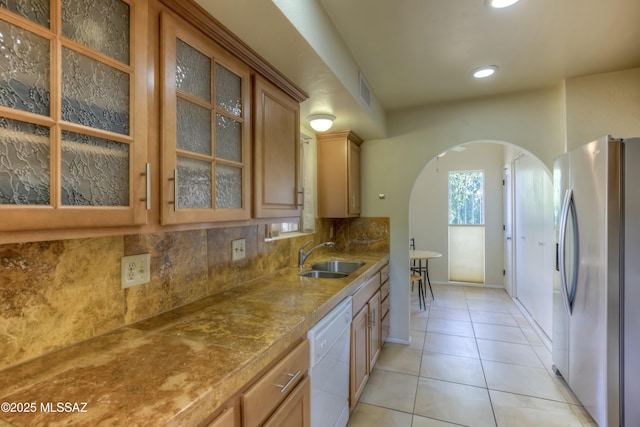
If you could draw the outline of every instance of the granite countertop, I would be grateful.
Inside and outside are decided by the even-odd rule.
[[[196,425],[234,395],[281,354],[302,338],[311,327],[343,299],[352,293],[388,261],[388,254],[328,254],[315,256],[313,262],[329,259],[361,260],[367,263],[347,277],[338,279],[319,279],[300,277],[298,267],[290,267],[222,293],[214,295],[155,317],[114,331],[0,372],[0,426],[109,426],[116,425],[139,426],[163,426]]]

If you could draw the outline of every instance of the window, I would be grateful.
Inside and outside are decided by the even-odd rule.
[[[449,172],[449,225],[479,225],[484,224],[484,173],[481,171],[464,171],[460,172]]]
[[[451,171],[449,175],[448,185],[449,197],[448,219],[449,225],[449,280],[455,282],[484,283],[485,242],[484,233],[484,171]]]

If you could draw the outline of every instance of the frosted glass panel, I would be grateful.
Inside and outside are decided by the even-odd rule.
[[[178,176],[177,189],[177,209],[190,208],[212,208],[212,163],[178,156],[177,161]]]
[[[241,162],[242,160],[242,126],[239,122],[221,115],[217,113],[216,118],[216,157]]]
[[[242,102],[241,81],[241,77],[235,74],[219,64],[216,63],[215,68],[216,77],[215,81],[216,99],[216,106],[225,110],[239,117],[242,115]]]
[[[27,19],[33,22],[46,27],[49,28],[50,19],[49,0],[0,0],[0,7],[4,8],[22,16]]]
[[[14,26],[0,19],[0,105],[47,116],[50,114],[49,93],[50,56],[49,41],[32,33]]]
[[[220,164],[216,164],[216,208],[242,208],[242,170],[243,169]]]
[[[25,204],[46,205],[50,204],[49,159],[49,128],[37,125],[0,117],[0,204]]]
[[[64,35],[79,43],[105,54],[124,63],[129,64],[129,5],[120,0],[62,0],[62,31]]]
[[[77,206],[129,206],[129,145],[122,143],[67,131],[62,131],[61,173],[62,177],[62,204]]]
[[[62,118],[68,121],[96,128],[129,135],[129,75],[64,47],[62,58],[62,90],[63,94],[62,105]]]
[[[211,154],[211,111],[178,97],[177,102],[177,147],[184,150],[209,155]]]
[[[177,88],[195,96],[207,102],[211,102],[211,62],[210,58],[179,39],[176,39],[176,84]]]

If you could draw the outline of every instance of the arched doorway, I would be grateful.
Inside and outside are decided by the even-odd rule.
[[[515,145],[500,141],[474,141],[455,146],[428,162],[414,183],[410,198],[409,215],[409,236],[415,239],[417,248],[443,253],[443,257],[429,264],[432,283],[451,285],[451,259],[457,254],[452,254],[451,234],[448,209],[449,201],[448,177],[450,172],[465,170],[484,170],[484,240],[483,244],[484,280],[471,285],[505,288],[509,294],[520,302],[547,335],[551,336],[551,319],[554,251],[552,182],[550,170],[536,157]]]

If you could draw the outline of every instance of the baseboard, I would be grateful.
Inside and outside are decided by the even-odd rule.
[[[411,345],[411,338],[410,336],[408,340],[395,338],[391,337],[387,337],[385,341],[386,342],[398,344],[409,345]]]
[[[438,284],[439,285],[454,286],[471,287],[490,288],[501,289],[505,289],[503,285],[485,284],[474,283],[460,282],[436,281],[431,281],[432,285]]]
[[[514,303],[521,313],[526,319],[534,331],[538,336],[548,351],[552,352],[552,341],[542,329],[521,302],[517,298],[512,298]]]

